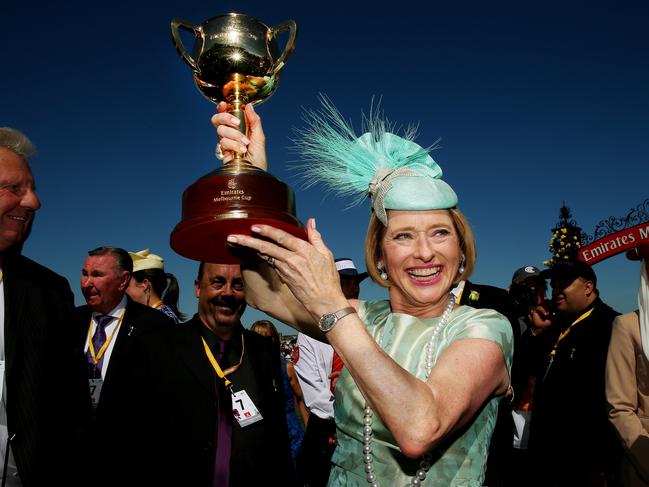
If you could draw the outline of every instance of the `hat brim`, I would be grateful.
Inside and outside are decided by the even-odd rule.
[[[359,282],[363,280],[368,277],[368,273],[366,272],[353,274],[349,274],[339,271],[339,274],[341,278],[354,279],[358,281]]]
[[[546,279],[550,279],[552,274],[552,269],[550,268],[548,268],[543,270],[537,275],[541,278]]]

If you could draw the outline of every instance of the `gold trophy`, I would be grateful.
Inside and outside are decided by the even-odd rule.
[[[272,95],[278,84],[280,71],[293,51],[297,34],[296,24],[291,19],[271,28],[253,17],[235,13],[210,18],[198,26],[178,18],[171,21],[172,39],[179,54],[192,70],[195,83],[202,94],[214,103],[226,102],[228,111],[240,120],[240,130],[247,135],[244,107],[247,103],[259,104]],[[225,243],[227,235],[235,233],[250,234],[250,226],[256,223],[273,225],[301,238],[307,238],[304,228],[295,215],[294,193],[286,184],[248,162],[242,154],[236,153],[234,159],[199,179],[184,191],[182,206],[182,219],[172,231],[170,244],[173,250],[188,258],[205,262],[238,263],[241,256]],[[180,29],[194,33],[195,41],[192,55],[188,54],[180,35]],[[282,53],[278,50],[277,35],[288,31],[288,39]]]

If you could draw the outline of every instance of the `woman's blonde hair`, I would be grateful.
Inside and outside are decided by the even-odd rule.
[[[390,287],[390,282],[380,277],[379,262],[383,260],[382,243],[386,228],[376,216],[372,213],[368,227],[365,243],[365,261],[367,271],[372,280],[382,287]],[[468,221],[459,209],[452,208],[447,210],[453,222],[456,231],[458,235],[460,248],[465,257],[464,266],[464,271],[454,279],[454,284],[469,277],[472,273],[477,258],[475,240],[472,230]]]

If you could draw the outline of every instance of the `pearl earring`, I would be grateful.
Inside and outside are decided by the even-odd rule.
[[[385,281],[389,280],[388,279],[388,276],[386,270],[380,266],[377,267],[380,272],[380,278]]]
[[[458,271],[458,272],[461,276],[465,271],[465,257],[463,254],[460,263],[460,265]]]

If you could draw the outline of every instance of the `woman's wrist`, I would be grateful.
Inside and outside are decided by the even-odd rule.
[[[307,308],[315,320],[316,322],[325,314],[334,313],[340,310],[350,306],[349,301],[343,296],[340,297],[333,300],[329,300],[315,303],[307,307]]]

